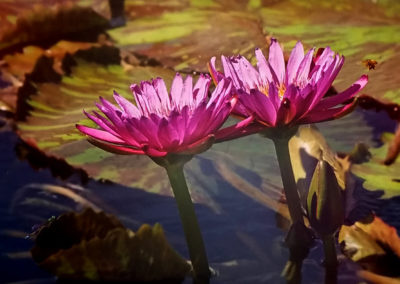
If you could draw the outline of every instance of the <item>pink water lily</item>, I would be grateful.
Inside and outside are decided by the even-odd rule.
[[[102,97],[97,106],[104,116],[95,111],[91,114],[84,112],[88,118],[97,124],[99,128],[92,128],[81,125],[77,125],[78,130],[89,136],[91,142],[104,150],[121,154],[144,154],[154,157],[162,157],[170,153],[185,153],[190,154],[203,151],[210,147],[215,140],[222,139],[237,129],[237,125],[220,130],[219,129],[226,120],[236,103],[237,99],[231,92],[232,84],[230,79],[221,79],[209,99],[208,92],[211,79],[208,75],[201,75],[193,88],[193,78],[188,75],[184,81],[182,77],[178,72],[173,80],[170,93],[168,93],[165,83],[161,78],[141,82],[140,85],[135,84],[131,86],[136,105],[114,92],[114,98],[119,108]]]
[[[259,48],[255,52],[258,70],[245,58],[241,56],[226,57],[222,55],[221,59],[224,73],[218,72],[215,66],[215,56],[211,59],[209,68],[214,80],[218,82],[226,78],[230,78],[239,97],[239,101],[235,108],[234,113],[244,118],[254,116],[255,120],[268,127],[291,126],[301,124],[314,123],[334,119],[346,114],[354,104],[346,102],[356,95],[368,83],[368,77],[364,74],[356,82],[343,92],[329,97],[324,97],[344,64],[344,59],[327,47],[314,55],[315,48],[310,49],[305,55],[302,43],[298,42],[292,51],[286,67],[282,50],[278,42],[274,38],[270,44],[268,61]]]

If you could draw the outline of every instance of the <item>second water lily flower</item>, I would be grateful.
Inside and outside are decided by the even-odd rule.
[[[253,67],[247,59],[241,56],[221,57],[222,64],[224,73],[218,72],[215,66],[215,57],[211,59],[209,66],[210,71],[216,83],[227,77],[231,79],[239,96],[239,102],[235,109],[236,114],[244,118],[253,115],[258,122],[268,127],[292,126],[300,124],[314,123],[334,119],[346,114],[351,107],[352,103],[341,105],[357,94],[368,83],[368,77],[364,74],[352,85],[341,93],[328,97],[324,97],[344,64],[344,59],[327,47],[314,55],[315,48],[310,49],[305,55],[302,43],[298,42],[291,52],[287,65],[285,64],[283,52],[278,42],[272,39],[267,60],[260,49],[256,49],[257,69]]]
[[[233,112],[245,121],[251,118],[256,122],[250,124],[245,128],[231,135],[228,139],[259,132],[272,139],[274,143],[281,172],[282,180],[292,222],[304,224],[303,216],[304,211],[301,205],[292,169],[288,144],[289,140],[297,131],[298,125],[326,121],[340,117],[349,112],[354,104],[346,102],[355,96],[368,83],[368,77],[363,75],[345,91],[329,97],[325,96],[342,67],[344,62],[344,57],[341,57],[328,47],[320,49],[314,57],[315,48],[310,49],[305,55],[302,43],[298,42],[291,53],[286,65],[283,52],[276,39],[272,39],[267,60],[260,49],[256,49],[257,69],[245,58],[240,56],[221,57],[223,72],[217,71],[215,64],[217,58],[213,57],[210,62],[209,68],[213,78],[216,83],[227,78],[232,80],[235,90],[239,97],[239,101]]]

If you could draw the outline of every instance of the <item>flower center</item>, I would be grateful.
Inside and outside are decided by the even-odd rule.
[[[278,89],[278,94],[280,99],[282,99],[286,90],[286,86],[283,84],[281,84]]]
[[[284,84],[280,84],[282,85],[279,85],[278,90],[278,94],[280,99],[282,99],[286,90],[286,86]],[[259,91],[266,95],[268,98],[269,96],[269,85],[264,85],[266,86],[261,86],[259,87]]]

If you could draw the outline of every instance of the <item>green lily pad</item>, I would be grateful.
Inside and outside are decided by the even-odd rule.
[[[134,1],[126,2],[128,13],[132,15],[126,26],[108,31],[111,36],[121,48],[156,60],[164,66],[179,70],[207,72],[207,63],[212,56],[218,56],[222,54],[229,55],[233,53],[240,54],[250,57],[254,57],[254,47],[259,46],[266,46],[266,40],[261,28],[258,16],[246,11],[232,9],[233,3],[227,5],[213,1],[192,1],[188,3],[171,1],[159,2],[150,1],[146,2]]]
[[[398,159],[390,165],[386,165],[384,162],[387,154],[390,142],[394,139],[394,135],[390,133],[385,133],[382,138],[384,143],[381,147],[375,148],[371,148],[370,151],[372,155],[370,160],[360,164],[356,164],[352,166],[352,173],[364,180],[363,186],[369,190],[380,190],[384,191],[383,198],[389,198],[400,194],[400,181],[399,177],[400,169],[400,160]]]
[[[95,212],[91,209],[87,209],[80,213],[65,213],[44,225],[34,234],[35,244],[31,251],[33,259],[44,269],[64,280],[109,281],[117,282],[136,281],[147,282],[165,280],[177,280],[178,284],[189,272],[191,268],[187,261],[177,254],[169,244],[165,236],[161,225],[157,224],[152,227],[146,224],[141,226],[136,233],[126,228],[113,216],[99,212]]]

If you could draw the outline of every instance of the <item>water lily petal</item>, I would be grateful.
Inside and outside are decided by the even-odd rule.
[[[207,102],[203,101],[201,105],[200,104],[188,119],[187,124],[187,132],[188,136],[193,137],[193,139],[197,140],[199,136],[203,135],[201,134],[203,133],[198,130],[200,130],[201,124],[206,124],[205,122],[205,118],[209,120],[209,117],[205,116],[206,112],[206,108]],[[212,110],[209,110],[209,111],[211,115]]]
[[[217,71],[215,66],[216,58],[217,57],[212,57],[207,65],[208,65],[208,69],[212,77],[214,84],[217,85],[220,80],[224,78],[224,76],[221,72]]]
[[[277,124],[285,125],[290,123],[296,115],[297,104],[295,103],[298,103],[297,96],[299,96],[297,87],[292,84],[286,90],[277,113],[277,119],[276,117]]]
[[[259,48],[256,48],[255,53],[257,61],[257,66],[259,70],[261,84],[264,86],[268,86],[271,82],[277,82],[278,80],[275,75],[265,57],[262,52]]]
[[[289,58],[287,66],[286,79],[286,84],[288,85],[292,84],[298,72],[299,67],[304,57],[304,49],[302,43],[298,41],[292,51]]]
[[[180,103],[181,106],[185,105],[186,106],[191,106],[194,104],[193,93],[193,80],[191,76],[187,76],[184,82],[181,96]]]
[[[158,130],[158,125],[154,123],[154,121],[148,117],[142,116],[139,121],[140,125],[139,129],[142,134],[147,137],[148,141],[148,145],[152,147],[162,148],[164,146],[163,145],[160,141],[157,134]]]
[[[333,107],[346,101],[353,97],[364,88],[368,81],[368,76],[366,75],[362,75],[359,80],[358,80],[354,83],[349,88],[342,92],[338,94],[324,99],[319,102],[316,106],[316,108],[321,109],[328,109]]]
[[[299,66],[296,77],[295,81],[298,86],[302,87],[306,85],[307,83],[308,76],[309,76],[312,59],[313,54],[314,52],[314,48],[312,49],[310,49],[304,57]]]
[[[236,135],[242,136],[243,132],[247,126],[254,122],[254,116],[250,116],[245,119],[234,125],[221,129],[215,133],[215,137],[217,142],[221,142],[232,139],[232,137],[236,137]]]
[[[214,136],[215,135],[211,134],[210,135],[203,137],[199,140],[183,148],[176,150],[181,154],[187,155],[191,155],[203,152],[207,150],[211,147],[215,140]]]
[[[117,137],[119,137],[119,135],[115,130],[115,126],[114,126],[105,118],[101,116],[96,112],[92,112],[96,115],[94,116],[88,113],[84,110],[84,114],[90,119],[104,130],[111,133],[113,135]]]
[[[141,116],[144,115],[148,116],[151,112],[151,106],[149,106],[148,102],[144,95],[143,96],[143,92],[142,87],[136,84],[132,84],[130,87],[131,90],[135,99],[136,104]]]
[[[250,63],[247,59],[243,57],[239,57],[238,61],[241,75],[244,86],[249,89],[257,88],[259,87],[261,83],[260,76],[258,72]]]
[[[171,88],[170,95],[171,93],[171,99],[172,107],[175,108],[179,109],[181,108],[181,104],[180,103],[183,87],[183,81],[182,76],[178,73],[177,73],[172,83]]]
[[[101,140],[107,142],[121,144],[125,143],[125,141],[117,137],[106,131],[92,128],[81,125],[76,125],[76,128],[83,133],[96,139]]]
[[[235,57],[230,57],[228,58],[224,56],[221,56],[221,59],[224,71],[225,77],[229,78],[232,80],[233,84],[236,89],[239,89],[244,87],[242,80],[241,78],[240,80],[240,74],[238,74],[239,69],[238,71],[233,64],[237,64],[238,59]]]
[[[209,86],[211,82],[211,78],[208,75],[200,74],[199,78],[196,83],[193,89],[194,105],[192,106],[197,107],[198,107],[200,103],[204,101],[207,98]]]
[[[152,80],[152,84],[157,93],[158,96],[160,101],[161,107],[160,105],[161,112],[164,116],[168,115],[171,109],[171,100],[166,87],[164,80],[160,78],[157,78]]]
[[[283,52],[279,44],[276,39],[272,39],[269,51],[269,57],[268,61],[276,76],[278,80],[279,84],[281,84],[284,82],[285,74],[285,64],[284,59]]]
[[[239,96],[239,100],[241,104],[247,108],[249,112],[253,112],[256,115],[258,119],[262,121],[266,124],[271,126],[275,125],[276,119],[276,110],[274,106],[270,100],[266,95],[255,89],[251,89],[250,95],[243,96]]]
[[[326,121],[335,119],[341,117],[346,114],[350,112],[355,106],[354,102],[353,104],[348,104],[343,106],[331,109],[323,110],[316,110],[307,114],[307,115],[299,121],[304,124],[309,123],[314,123]]]
[[[114,98],[115,100],[118,104],[124,111],[128,116],[129,117],[134,117],[138,118],[140,115],[140,113],[136,106],[134,105],[129,101],[120,95],[115,91],[114,92]]]
[[[109,152],[117,154],[128,155],[136,154],[134,155],[145,155],[144,151],[140,149],[136,149],[125,146],[113,145],[114,144],[102,143],[102,142],[95,139],[88,139],[89,142],[95,146],[96,146],[108,152]]]
[[[163,157],[167,155],[169,153],[165,151],[161,151],[151,147],[147,145],[143,145],[142,148],[143,151],[146,155],[154,157]]]
[[[234,106],[229,102],[224,105],[224,106],[217,110],[215,110],[210,118],[210,121],[207,125],[205,132],[212,133],[216,131],[223,125],[230,113]]]

